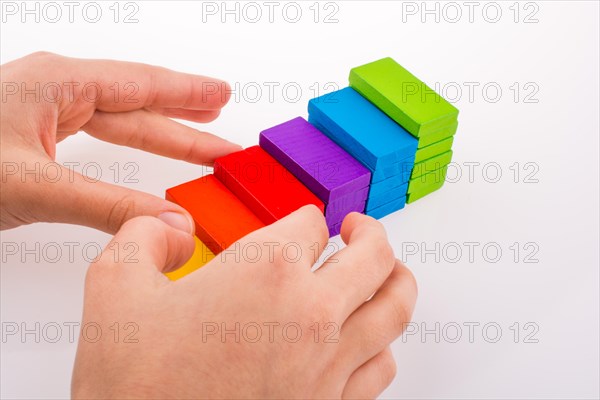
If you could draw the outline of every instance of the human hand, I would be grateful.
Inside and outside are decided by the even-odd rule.
[[[347,246],[329,258],[320,269],[311,273],[311,267],[327,243],[327,229],[322,214],[314,207],[308,206],[271,225],[246,236],[202,268],[177,281],[171,281],[161,274],[182,264],[193,250],[185,233],[172,228],[154,218],[140,217],[126,222],[97,261],[90,266],[86,281],[82,327],[96,324],[106,333],[95,342],[80,338],[73,375],[72,394],[74,398],[280,398],[369,398],[377,396],[393,379],[396,367],[388,345],[398,337],[411,317],[416,298],[416,286],[412,274],[394,256],[382,225],[370,217],[354,213],[344,219],[341,235]],[[135,343],[125,343],[122,335],[117,342],[109,326],[136,326]],[[137,263],[128,263],[114,259],[115,254],[124,254],[126,245],[133,242],[138,244]]]
[[[181,73],[147,65],[103,60],[85,60],[64,57],[48,53],[36,53],[1,66],[2,92],[2,110],[0,117],[2,176],[0,203],[0,230],[37,222],[63,222],[89,226],[111,233],[115,233],[126,220],[141,215],[156,216],[171,225],[193,233],[193,221],[184,209],[159,197],[101,182],[94,182],[58,164],[52,166],[59,179],[39,179],[21,171],[39,171],[55,161],[56,143],[82,130],[99,139],[198,164],[211,164],[215,158],[242,149],[237,145],[173,121],[169,117],[179,118],[197,122],[208,122],[215,119],[229,99],[229,87],[225,82],[211,78]]]

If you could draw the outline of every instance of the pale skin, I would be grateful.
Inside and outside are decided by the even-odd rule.
[[[82,327],[90,323],[104,327],[131,322],[137,327],[134,343],[105,334],[97,341],[80,339],[72,378],[72,396],[82,398],[375,398],[394,380],[396,365],[389,346],[401,334],[414,309],[417,291],[413,275],[394,255],[382,224],[371,218],[354,212],[345,218],[340,235],[347,246],[329,258],[315,273],[310,269],[327,242],[327,229],[322,213],[310,205],[275,223],[242,238],[238,246],[252,245],[263,250],[259,258],[249,261],[230,252],[218,257],[199,270],[173,283],[162,274],[180,267],[191,255],[194,247],[192,220],[185,210],[158,197],[102,182],[91,183],[80,176],[55,182],[32,182],[12,173],[3,175],[0,206],[0,228],[7,229],[36,222],[64,222],[89,226],[114,234],[112,242],[89,268],[86,279]],[[82,130],[99,139],[198,164],[210,165],[217,157],[241,149],[237,145],[177,123],[171,117],[206,123],[216,118],[228,99],[228,85],[217,79],[180,73],[147,65],[99,60],[79,60],[39,52],[2,66],[1,163],[33,165],[54,162],[57,142]],[[35,83],[96,82],[102,94],[91,101],[75,87],[73,98],[35,100],[14,93],[14,82],[26,82],[31,88]],[[139,90],[133,103],[115,97],[109,87],[116,82],[135,82]],[[301,250],[294,260],[284,257],[280,248],[290,242]],[[114,255],[127,253],[127,243],[135,243],[139,249],[132,261]],[[221,335],[220,327],[233,331],[235,326],[255,327],[240,334]],[[258,341],[256,326],[263,327]],[[284,333],[285,324],[295,327]]]

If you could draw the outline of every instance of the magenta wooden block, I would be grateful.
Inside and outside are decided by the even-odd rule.
[[[328,203],[370,185],[371,172],[363,165],[302,117],[298,117],[268,129],[260,133],[259,143],[261,147],[284,166],[318,197],[324,202]]]

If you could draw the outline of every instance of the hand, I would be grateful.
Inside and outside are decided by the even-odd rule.
[[[80,60],[47,53],[36,53],[1,66],[2,90],[2,112],[0,116],[2,179],[0,206],[0,228],[5,229],[35,222],[62,222],[86,225],[111,233],[115,233],[126,220],[141,215],[156,216],[171,225],[193,233],[193,220],[181,207],[152,195],[101,182],[93,182],[57,164],[48,169],[48,165],[54,162],[57,143],[81,129],[99,139],[198,164],[211,164],[215,158],[242,149],[237,145],[178,123],[167,117],[180,118],[198,122],[208,122],[216,119],[229,97],[229,87],[225,82],[211,78],[180,73],[161,68],[141,64],[99,60]],[[52,179],[43,179],[22,172],[52,170]]]
[[[75,398],[255,398],[369,398],[377,396],[394,378],[395,364],[388,345],[399,336],[411,316],[416,298],[416,286],[412,274],[394,256],[382,225],[370,217],[354,213],[344,219],[341,236],[348,246],[333,255],[317,272],[311,272],[311,266],[326,244],[328,236],[323,216],[315,207],[307,206],[279,221],[247,236],[200,269],[177,281],[170,281],[160,273],[179,266],[193,252],[186,235],[149,216],[136,218],[126,222],[96,263],[92,264],[87,275],[82,326],[101,327],[103,334],[96,342],[97,328],[91,328],[87,341],[82,329],[73,376],[72,393]],[[127,243],[137,243],[140,250],[135,263],[114,260],[116,254],[123,254]],[[122,328],[119,341],[110,328],[116,323]],[[134,335],[125,340],[123,328],[129,322],[128,333]]]

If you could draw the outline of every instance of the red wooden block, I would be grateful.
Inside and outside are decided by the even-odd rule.
[[[278,162],[259,146],[254,146],[245,150],[227,155],[216,160],[214,166],[214,174],[219,179],[266,224],[273,223],[305,205],[314,204],[324,213],[324,203]]]
[[[166,199],[179,205],[188,211],[194,219],[196,228],[196,236],[216,255],[247,234],[265,226],[258,217],[247,207],[213,175],[208,175],[201,178],[171,188],[166,191]]]

